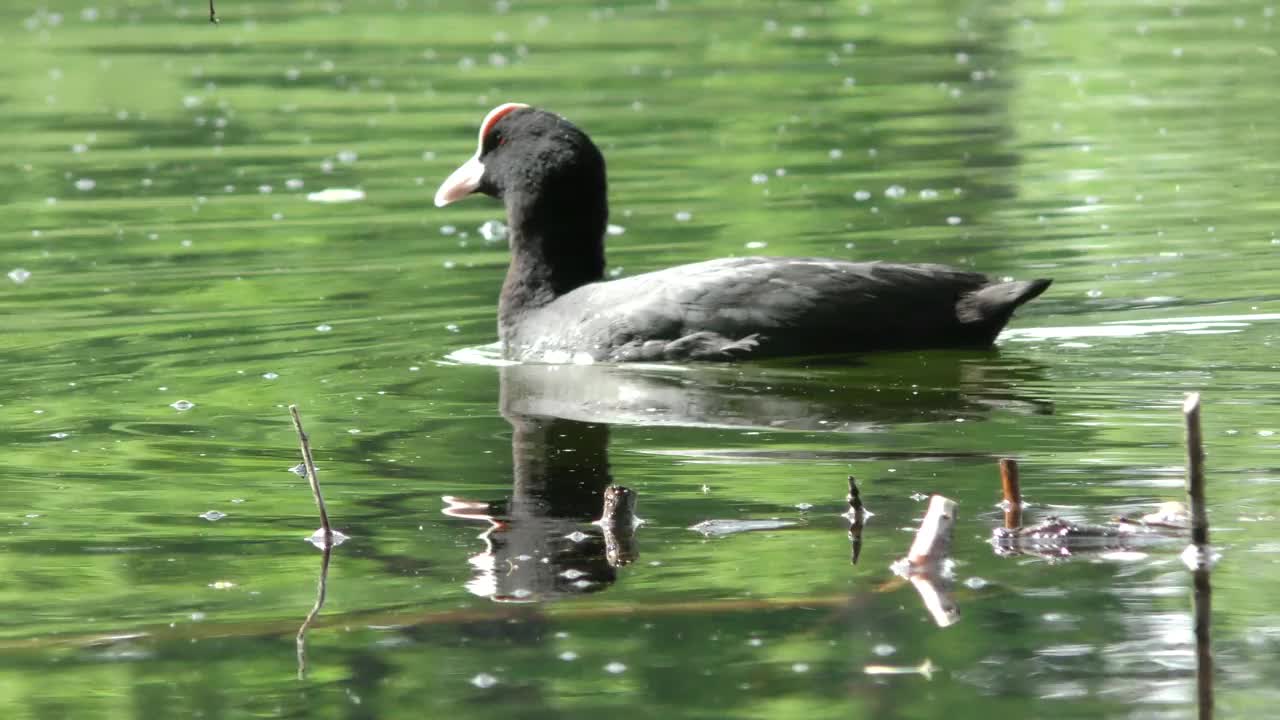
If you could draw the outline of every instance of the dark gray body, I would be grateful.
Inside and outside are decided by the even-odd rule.
[[[745,257],[712,260],[610,281],[585,284],[541,306],[519,312],[499,327],[508,359],[550,361],[587,361],[731,360],[737,358],[934,347],[990,346],[1016,307],[1042,293],[1050,281],[996,282],[981,274],[930,264],[855,263],[819,258]]]

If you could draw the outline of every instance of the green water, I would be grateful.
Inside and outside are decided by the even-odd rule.
[[[1000,522],[995,457],[1018,456],[1032,521],[1054,514],[1098,522],[1181,496],[1181,395],[1203,390],[1214,544],[1224,556],[1213,577],[1219,715],[1261,718],[1280,698],[1280,435],[1280,290],[1279,20],[1271,2],[643,2],[411,0],[220,0],[221,27],[209,26],[203,0],[51,0],[0,7],[0,445],[4,453],[0,518],[0,714],[7,718],[490,717],[589,718],[1194,717],[1194,663],[1189,576],[1174,541],[1127,554],[1056,562],[995,555],[986,539]],[[1016,277],[1054,276],[1050,292],[1021,311],[995,353],[912,353],[724,368],[498,367],[487,361],[506,250],[476,230],[501,210],[485,198],[433,209],[435,185],[473,151],[476,125],[490,107],[514,99],[554,109],[590,131],[607,154],[611,176],[610,269],[625,274],[745,252],[943,262]],[[905,553],[930,491],[960,502],[954,547],[957,624],[942,629],[888,565]],[[286,407],[302,407],[335,524],[352,538],[332,553],[325,604],[307,635],[302,673],[295,636],[315,601],[322,555],[304,540],[317,526]],[[629,564],[614,566],[592,517],[610,480],[636,491],[642,518]],[[843,493],[853,472],[871,511],[858,564],[851,565]],[[777,519],[792,527],[707,538],[687,528],[702,521]],[[504,525],[443,513],[445,496],[490,502]],[[365,199],[347,204],[308,202],[306,194],[329,188],[363,189]],[[914,666],[929,660],[933,676],[867,674],[868,665]]]

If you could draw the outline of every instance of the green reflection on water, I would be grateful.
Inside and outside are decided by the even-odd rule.
[[[1215,577],[1221,703],[1231,716],[1257,714],[1275,699],[1276,435],[1276,173],[1274,10],[1266,3],[1159,5],[1135,3],[706,3],[220,2],[221,27],[209,27],[201,2],[67,2],[0,7],[0,96],[7,172],[0,173],[0,272],[30,271],[24,283],[0,278],[0,440],[5,450],[0,700],[7,718],[345,716],[583,717],[611,710],[629,717],[911,717],[1040,714],[1038,699],[1052,697],[1054,716],[1192,715],[1188,582],[1169,547],[1139,562],[1026,563],[994,557],[983,540],[998,522],[994,457],[1019,455],[1031,511],[1099,520],[1180,494],[1180,393],[1204,389],[1215,537],[1227,558]],[[492,105],[516,98],[560,111],[591,132],[610,159],[613,223],[609,267],[624,274],[744,252],[953,263],[1001,275],[1056,277],[1051,293],[1021,311],[998,353],[907,353],[826,363],[673,370],[566,369],[546,377],[446,361],[451,352],[490,342],[506,250],[476,232],[501,211],[483,199],[436,211],[428,200],[437,182],[472,151],[475,124]],[[542,604],[496,603],[473,593],[487,549],[484,524],[442,515],[441,495],[510,503],[529,467],[565,468],[555,436],[514,454],[501,394],[533,411],[613,426],[585,466],[640,494],[639,559],[576,596]],[[922,508],[910,495],[932,490],[958,499],[956,626],[933,628],[913,589],[890,578]],[[298,681],[293,636],[313,602],[320,555],[302,541],[316,526],[285,410],[291,401],[304,408],[335,520],[354,539],[334,552],[325,609],[308,635],[308,680]],[[848,472],[861,478],[872,517],[858,566],[849,566],[842,502]],[[685,528],[704,520],[781,518],[796,527],[706,540]],[[864,675],[866,664],[913,665],[927,657],[942,670],[933,678]],[[306,202],[308,191],[360,187],[367,199],[342,206]],[[551,526],[588,532],[589,507],[574,505]]]

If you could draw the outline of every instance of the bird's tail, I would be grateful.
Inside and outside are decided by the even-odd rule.
[[[1052,283],[1051,279],[1043,278],[1026,281],[1013,281],[990,284],[962,296],[956,303],[957,316],[961,323],[986,325],[993,327],[992,338],[1004,325],[1017,308],[1042,294]]]

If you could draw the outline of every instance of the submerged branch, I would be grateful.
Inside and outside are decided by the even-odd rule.
[[[306,676],[306,633],[319,614],[326,600],[327,588],[327,578],[332,550],[332,546],[323,547],[321,570],[317,584],[317,596],[312,608],[297,631],[296,640],[298,672],[298,680],[304,680]]]

